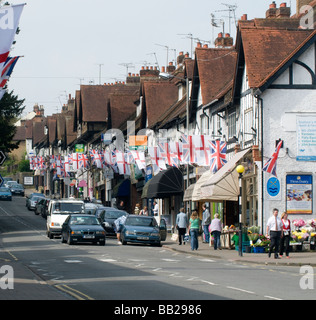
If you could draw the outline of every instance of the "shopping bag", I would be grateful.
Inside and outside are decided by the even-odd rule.
[[[177,233],[173,233],[171,237],[171,241],[177,241],[178,239],[178,234]]]
[[[183,240],[185,242],[189,242],[190,239],[189,236],[190,238],[189,234],[185,234]]]

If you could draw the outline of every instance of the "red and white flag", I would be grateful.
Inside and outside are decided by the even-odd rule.
[[[130,151],[139,169],[141,170],[146,168],[146,166],[145,153],[142,151],[136,151],[132,150]]]
[[[121,151],[116,150],[116,161],[118,168],[120,174],[125,175],[130,175],[130,168],[127,161],[127,154]]]

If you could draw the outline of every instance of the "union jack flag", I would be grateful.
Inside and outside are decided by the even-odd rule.
[[[16,63],[20,57],[21,56],[19,56],[11,58],[12,57],[9,57],[7,58],[2,70],[0,80],[0,88],[3,88],[11,75]]]
[[[280,140],[271,158],[267,161],[265,165],[264,165],[262,170],[272,174],[272,175],[277,176],[276,171],[276,169],[277,161],[280,149],[281,148],[283,144],[283,140]]]
[[[193,164],[195,161],[195,157],[194,148],[192,140],[192,136],[189,136],[182,134],[182,139],[181,137],[182,143],[182,163],[185,164]]]
[[[91,158],[92,165],[94,165],[98,168],[102,168],[101,154],[97,151],[99,150],[89,150],[89,151]]]
[[[79,153],[78,156],[78,169],[83,168],[89,168],[90,166],[90,164],[88,156],[85,154]]]
[[[217,140],[215,141],[208,141],[211,154],[210,157],[210,168],[211,172],[215,173],[216,172],[227,163],[226,156],[227,146],[226,142],[222,142],[222,141]]]

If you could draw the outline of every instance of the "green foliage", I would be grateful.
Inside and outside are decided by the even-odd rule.
[[[6,92],[3,97],[0,101],[0,150],[1,150],[7,153],[13,150],[18,148],[18,143],[11,142],[16,132],[16,128],[14,124],[17,120],[17,119],[22,113],[25,107],[23,106],[24,100],[19,100],[17,96],[13,94],[13,90],[10,93]]]
[[[18,171],[21,172],[31,172],[30,167],[30,165],[29,160],[21,160],[19,163],[18,167]]]

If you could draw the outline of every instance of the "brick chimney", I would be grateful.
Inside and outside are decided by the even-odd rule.
[[[176,68],[173,64],[173,62],[169,62],[169,64],[167,68],[167,72],[170,73],[174,72],[176,69]]]
[[[215,41],[215,47],[217,48],[221,48],[232,47],[233,45],[233,39],[228,32],[227,34],[226,32],[225,37],[224,37],[222,32],[218,34],[218,38]]]
[[[277,9],[276,14],[276,18],[289,18],[291,14],[291,8],[286,6],[288,5],[284,2],[280,4],[280,8]]]
[[[269,9],[266,12],[266,18],[275,18],[276,16],[277,9],[276,2],[274,1],[269,5]]]
[[[179,54],[177,58],[177,65],[179,65],[183,64],[184,58],[185,60],[185,56],[183,51],[182,51],[180,52],[179,53]]]
[[[158,68],[152,69],[154,68],[149,69],[148,65],[145,70],[145,67],[142,67],[140,71],[140,78],[153,79],[159,78],[159,70],[156,69]]]
[[[253,161],[261,161],[262,157],[261,159],[261,153],[259,149],[259,146],[257,145],[253,145],[252,148],[252,153]]]

